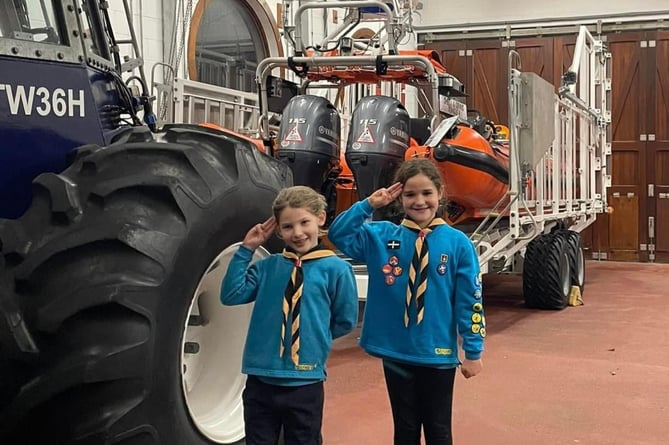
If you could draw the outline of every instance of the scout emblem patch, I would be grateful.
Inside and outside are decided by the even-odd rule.
[[[400,248],[400,244],[401,245],[399,240],[389,240],[387,243],[387,248],[391,250],[395,250]]]

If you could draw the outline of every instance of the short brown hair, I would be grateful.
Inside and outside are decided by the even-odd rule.
[[[295,208],[304,208],[314,215],[319,216],[327,209],[327,203],[325,197],[307,186],[298,185],[282,189],[273,202],[272,209],[275,218],[279,223],[279,216],[282,211],[288,207]]]

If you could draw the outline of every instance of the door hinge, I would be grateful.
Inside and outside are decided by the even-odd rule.
[[[649,251],[648,255],[648,259],[650,262],[654,262],[656,257],[655,252],[655,244],[649,244],[648,247],[649,247],[648,251]]]
[[[592,252],[592,258],[598,260],[606,260],[607,258],[607,253],[605,252]]]

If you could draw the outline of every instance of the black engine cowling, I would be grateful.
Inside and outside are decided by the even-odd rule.
[[[341,124],[339,114],[335,107],[326,98],[309,95],[300,95],[291,99],[283,112],[278,138],[279,147],[277,153],[278,158],[289,166],[292,170],[295,185],[306,185],[320,192],[333,163],[339,159],[340,153]]]
[[[405,153],[408,147],[411,130],[411,119],[405,107],[396,99],[385,96],[366,96],[359,101],[353,113],[351,126],[347,141],[346,160],[355,177],[359,198],[363,200],[379,188],[386,187],[392,183],[395,172],[404,159]],[[381,218],[388,215],[375,214],[375,218]]]

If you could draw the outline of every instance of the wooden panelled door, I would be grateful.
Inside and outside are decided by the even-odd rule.
[[[612,55],[611,127],[612,157],[608,172],[612,177],[612,184],[607,196],[612,213],[599,215],[594,225],[583,234],[584,247],[590,248],[593,258],[624,261],[656,261],[669,262],[669,74],[669,31],[651,32],[628,32],[605,35],[606,44]],[[469,95],[468,106],[477,109],[484,115],[497,122],[506,123],[508,115],[507,104],[508,50],[500,40],[461,40],[431,43],[429,47],[438,51],[448,70],[463,82]],[[558,87],[562,75],[571,63],[576,35],[516,39],[505,44],[518,51],[522,59],[522,70],[535,72]]]
[[[489,119],[497,123],[506,123],[508,114],[506,97],[507,91],[506,76],[499,74],[507,70],[506,51],[502,51],[501,40],[473,40],[469,41],[461,40],[431,43],[429,48],[438,52],[446,69],[464,84],[467,97],[467,105],[469,110],[476,110]]]
[[[470,77],[468,90],[470,95],[468,102],[468,108],[477,110],[485,117],[497,123],[507,123],[508,119],[507,81],[506,70],[507,65],[506,53],[503,49],[500,40],[475,40],[467,42],[467,58]]]
[[[646,193],[646,170],[647,132],[646,125],[648,110],[647,85],[646,81],[648,61],[647,56],[641,45],[644,37],[643,33],[630,33],[607,35],[607,46],[612,55],[611,133],[612,139],[612,150],[611,165],[612,185],[608,194],[608,204],[614,211],[608,215],[608,224],[605,243],[608,247],[605,258],[610,260],[633,261],[641,260],[640,245],[646,231],[641,223],[646,217],[645,197]]]
[[[649,121],[648,150],[647,163],[649,190],[648,196],[649,224],[655,226],[649,232],[649,254],[654,254],[655,258],[651,256],[651,260],[662,262],[669,262],[669,31],[648,32],[648,50],[650,57],[649,65],[650,69],[650,101],[651,111]]]

